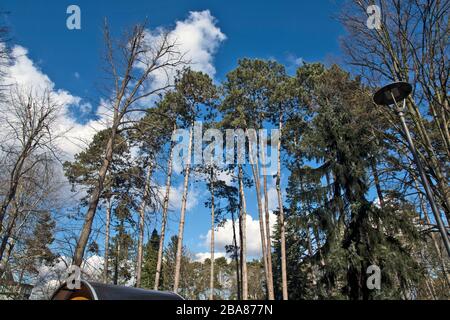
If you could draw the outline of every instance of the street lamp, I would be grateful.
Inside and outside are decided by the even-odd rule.
[[[395,82],[384,87],[374,94],[373,100],[377,105],[390,106],[394,105],[396,111],[400,118],[403,129],[406,135],[410,150],[413,155],[414,160],[419,171],[422,182],[429,202],[443,240],[446,249],[449,256],[450,256],[450,241],[432,192],[429,181],[426,175],[417,152],[417,150],[414,144],[408,127],[405,119],[406,99],[412,92],[412,87],[409,83],[403,82]],[[404,101],[402,105],[398,105],[400,101]]]

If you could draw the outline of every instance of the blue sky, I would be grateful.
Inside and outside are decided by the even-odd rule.
[[[340,62],[339,38],[344,32],[337,21],[333,18],[341,9],[339,0],[297,1],[279,0],[275,1],[233,0],[222,1],[216,0],[167,0],[163,1],[139,0],[116,1],[100,0],[93,1],[75,0],[70,1],[56,0],[3,0],[0,9],[10,12],[7,21],[11,29],[12,43],[22,46],[28,50],[27,56],[43,74],[47,75],[57,89],[62,89],[92,104],[95,112],[100,96],[98,88],[102,80],[101,55],[103,46],[101,29],[104,18],[107,18],[114,34],[120,34],[125,28],[148,17],[149,28],[165,27],[173,30],[177,21],[185,21],[191,11],[202,12],[207,9],[215,19],[215,26],[226,36],[226,40],[220,42],[213,55],[212,63],[215,69],[215,80],[219,81],[236,66],[238,59],[248,57],[275,59],[287,66],[290,72],[294,71],[297,63],[302,60],[309,62]],[[185,236],[187,246],[194,252],[205,252],[209,250],[200,235],[205,235],[209,227],[208,211],[204,207],[204,189],[199,187],[196,194],[198,204],[188,212]],[[81,30],[67,30],[66,25],[66,8],[73,3],[81,7]],[[247,193],[249,210],[256,221],[255,195],[249,189]],[[78,122],[88,121],[85,114],[75,107],[71,112],[71,116]],[[168,230],[176,232],[176,211]],[[179,176],[175,181],[175,188],[181,182]]]

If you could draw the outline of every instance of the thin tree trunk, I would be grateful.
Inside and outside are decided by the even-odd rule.
[[[241,301],[241,285],[240,268],[239,257],[238,252],[237,239],[235,221],[235,215],[234,211],[231,212],[232,222],[233,237],[234,257],[236,265],[236,273],[237,299]]]
[[[14,209],[13,208],[13,213],[9,215],[8,219],[9,221],[7,226],[4,232],[0,246],[0,261],[2,261],[3,256],[5,252],[8,242],[12,234],[13,230],[15,226],[16,220],[18,216],[18,210],[17,206],[13,205]]]
[[[114,271],[114,275],[113,284],[116,285],[118,284],[119,272],[120,254],[120,236],[116,245],[116,253]]]
[[[158,252],[157,265],[155,277],[154,290],[158,290],[159,288],[160,277],[161,273],[163,256],[165,235],[167,220],[168,209],[169,205],[171,185],[172,170],[173,152],[173,141],[170,147],[170,153],[168,163],[168,171],[166,183],[166,188],[163,206],[162,218],[161,227],[160,239]]]
[[[2,260],[0,260],[0,278],[1,278],[8,267],[9,262],[11,254],[14,248],[15,244],[15,240],[13,239],[12,238],[9,244],[9,245],[5,251],[4,256]]]
[[[249,151],[252,162],[251,166],[254,179],[257,199],[257,203],[259,216],[260,231],[262,252],[263,258],[265,275],[267,290],[267,298],[272,301],[272,296],[273,292],[271,292],[270,287],[270,281],[268,267],[267,248],[264,222],[264,218],[261,200],[261,187],[259,175],[259,167],[257,163],[257,159],[253,159],[253,148],[251,139],[249,139]]]
[[[183,242],[184,229],[185,221],[185,217],[187,201],[189,182],[189,178],[191,166],[190,164],[191,160],[192,152],[194,123],[190,130],[190,133],[188,151],[187,160],[185,172],[184,187],[181,210],[179,227],[177,249],[176,260],[174,280],[174,292],[177,293],[178,291],[180,276],[181,265]]]
[[[139,229],[138,250],[137,255],[136,278],[136,287],[140,288],[141,284],[142,271],[143,253],[144,239],[145,217],[145,211],[149,194],[150,185],[152,170],[152,166],[150,163],[146,177],[144,188],[144,192],[141,204],[139,211]]]
[[[267,247],[266,251],[267,259],[267,272],[269,300],[275,300],[274,293],[273,277],[272,264],[272,247],[270,221],[270,217],[268,195],[267,180],[266,159],[265,155],[266,141],[261,137],[260,141],[261,145],[261,154],[263,166],[263,183],[264,199],[265,221],[265,227],[266,243]]]
[[[104,259],[103,282],[106,284],[108,283],[108,279],[109,251],[110,230],[111,214],[111,207],[112,207],[111,203],[111,199],[110,197],[107,201],[106,216],[105,237],[105,241],[104,248],[105,246]]]
[[[211,189],[211,234],[210,245],[211,257],[210,284],[210,300],[214,300],[214,247],[215,243],[214,239],[215,231],[215,211],[214,204],[215,206],[214,200],[215,202],[214,193],[214,175],[213,168],[211,168],[211,175],[210,179]]]
[[[279,209],[280,240],[281,242],[281,264],[282,280],[282,284],[283,300],[288,300],[289,296],[288,296],[287,273],[286,243],[285,226],[284,208],[281,187],[281,141],[283,126],[283,116],[281,113],[279,121],[279,126],[280,136],[278,141],[277,150],[278,154],[277,161],[277,173],[276,186],[278,199]]]
[[[34,137],[29,139],[27,143],[24,147],[13,169],[10,174],[10,182],[8,190],[1,205],[0,210],[0,232],[2,232],[3,227],[3,223],[8,207],[15,197],[19,186],[19,181],[22,174],[22,170],[26,159],[29,157],[29,154]]]
[[[247,250],[246,227],[246,218],[247,214],[244,187],[244,177],[242,165],[239,165],[238,168],[239,172],[238,175],[239,183],[240,205],[240,233],[241,255],[241,265],[242,271],[241,269],[242,281],[242,296],[243,300],[248,300],[248,281],[247,258]]]

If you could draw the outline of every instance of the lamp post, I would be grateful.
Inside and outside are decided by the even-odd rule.
[[[395,109],[399,117],[409,145],[410,150],[413,156],[416,165],[419,171],[423,186],[430,205],[440,233],[441,233],[442,239],[448,254],[450,257],[450,241],[446,229],[435,201],[431,187],[422,165],[405,119],[406,99],[412,92],[412,87],[409,83],[403,82],[397,82],[388,85],[376,92],[373,98],[374,102],[378,105],[389,106],[395,105]],[[403,104],[399,106],[399,104],[403,99]]]

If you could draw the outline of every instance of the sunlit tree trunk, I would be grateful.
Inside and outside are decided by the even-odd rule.
[[[281,250],[281,262],[282,284],[283,300],[288,300],[287,270],[286,245],[285,224],[284,209],[282,193],[281,188],[281,142],[283,126],[283,116],[281,113],[279,121],[279,126],[280,136],[278,141],[277,150],[278,153],[277,158],[277,172],[276,185],[278,201],[279,209],[280,240]]]
[[[240,205],[240,226],[240,235],[241,257],[241,264],[242,286],[242,296],[243,300],[248,300],[248,278],[247,261],[247,257],[246,220],[247,213],[246,206],[245,194],[244,189],[244,175],[242,165],[239,165],[238,168],[239,171],[238,176],[239,183]]]
[[[145,218],[145,211],[149,194],[150,185],[152,170],[152,165],[149,165],[148,171],[146,177],[144,188],[144,192],[142,200],[139,211],[139,228],[138,251],[137,255],[136,276],[136,287],[140,288],[141,284],[142,271],[143,253],[144,240]]]
[[[265,275],[267,290],[267,296],[269,300],[273,300],[273,290],[271,290],[270,283],[271,283],[269,275],[268,267],[267,246],[265,233],[264,218],[262,205],[261,192],[261,186],[259,174],[259,167],[257,162],[258,160],[253,158],[253,142],[257,142],[257,137],[251,137],[247,132],[247,136],[249,136],[249,151],[251,159],[252,164],[251,164],[255,185],[257,199],[257,203],[259,216],[260,231],[262,251],[264,266]]]
[[[233,241],[234,253],[233,251],[236,267],[236,279],[237,295],[237,299],[241,301],[241,282],[242,284],[241,278],[240,265],[238,252],[239,252],[237,241],[236,227],[235,224],[235,213],[233,210],[231,213],[232,221]]]
[[[211,168],[210,185],[211,183],[211,229],[210,250],[211,254],[210,279],[210,300],[214,300],[214,261],[215,263],[214,256],[214,247],[215,243],[214,239],[215,231],[215,205],[214,200],[215,202],[214,193],[214,175],[213,168]]]
[[[267,178],[266,159],[265,150],[267,143],[261,136],[260,143],[261,153],[263,168],[263,183],[264,199],[265,221],[265,231],[266,241],[267,249],[266,247],[267,269],[267,275],[268,285],[267,283],[268,290],[269,300],[274,300],[273,274],[272,267],[272,248],[270,220],[269,204],[268,197]]]
[[[167,218],[168,211],[170,198],[171,182],[172,175],[173,149],[173,142],[170,147],[170,151],[168,163],[168,171],[167,175],[165,195],[163,204],[163,208],[161,226],[160,240],[159,245],[157,263],[157,267],[155,277],[154,290],[159,290],[160,277],[161,273],[163,256],[165,235],[166,230]]]
[[[181,210],[179,227],[177,248],[176,261],[174,279],[174,292],[177,293],[179,287],[181,264],[182,256],[183,240],[185,220],[187,201],[189,182],[189,178],[191,166],[192,149],[193,141],[193,133],[194,127],[193,123],[190,130],[189,145],[188,147],[187,162],[185,165],[185,170],[184,187]]]
[[[106,215],[105,230],[104,259],[103,281],[106,285],[108,283],[108,279],[109,257],[109,250],[110,232],[111,212],[112,208],[111,199],[110,197],[107,201]]]

